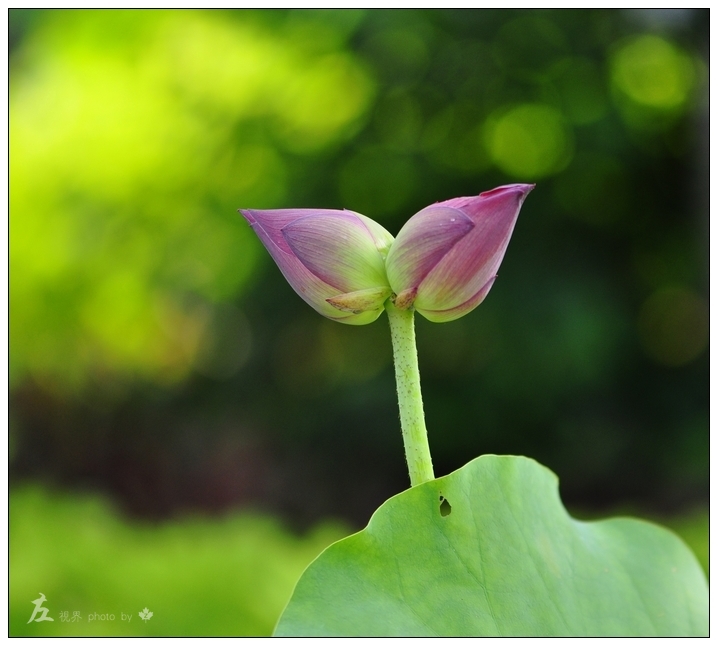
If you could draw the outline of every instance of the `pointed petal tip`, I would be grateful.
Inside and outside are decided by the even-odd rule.
[[[523,199],[535,188],[536,184],[522,184],[518,183],[514,184],[503,185],[481,193],[478,196],[483,198],[495,196],[504,193],[516,192],[520,193]]]
[[[499,186],[487,191],[485,191],[476,196],[469,196],[454,198],[432,205],[461,209],[469,209],[469,211],[484,203],[488,200],[493,200],[500,197],[507,198],[512,197],[518,200],[518,205],[521,206],[530,192],[535,188],[535,184],[517,184],[519,183]]]
[[[246,220],[250,226],[254,225],[256,222],[256,218],[252,215],[252,211],[248,209],[238,209],[238,211]]]
[[[528,193],[535,188],[536,184],[530,184],[516,183],[514,184],[509,184],[500,186],[481,193],[480,192],[480,196],[489,196],[495,194],[504,192],[517,191],[524,193]]]

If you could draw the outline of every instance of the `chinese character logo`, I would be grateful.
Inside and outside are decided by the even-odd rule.
[[[47,608],[43,607],[43,604],[46,599],[45,595],[42,593],[40,593],[40,597],[32,602],[35,606],[32,614],[28,622],[28,624],[34,621],[36,622],[49,621],[54,621],[54,619],[47,616],[49,612]],[[40,615],[37,619],[36,616],[39,614]]]
[[[82,619],[79,611],[73,611],[72,617],[69,616],[69,611],[60,611],[60,622],[76,622]]]
[[[153,616],[153,612],[149,611],[149,610],[146,606],[142,611],[138,613],[141,619],[145,622],[146,622]]]

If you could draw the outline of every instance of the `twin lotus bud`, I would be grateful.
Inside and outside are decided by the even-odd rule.
[[[241,211],[272,256],[289,283],[304,300],[322,315],[344,323],[359,325],[372,322],[380,315],[389,297],[399,309],[413,308],[431,321],[444,322],[456,319],[471,311],[483,301],[491,288],[504,255],[522,204],[534,185],[515,184],[499,187],[475,197],[456,198],[427,207],[416,214],[405,224],[395,239],[382,226],[363,215],[349,211],[308,209],[248,210]]]

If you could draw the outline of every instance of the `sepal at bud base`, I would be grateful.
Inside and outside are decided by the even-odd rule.
[[[328,303],[339,310],[356,314],[376,308],[377,303],[383,304],[391,294],[391,289],[388,287],[376,287],[343,294],[330,298],[326,299]]]

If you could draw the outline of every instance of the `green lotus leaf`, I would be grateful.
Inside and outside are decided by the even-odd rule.
[[[674,533],[648,522],[625,518],[582,523],[570,517],[560,501],[557,476],[535,461],[522,457],[485,455],[445,477],[422,484],[391,498],[377,510],[365,529],[328,547],[304,572],[275,630],[275,635],[400,636],[553,636],[708,635],[708,583],[697,561],[685,544]]]

